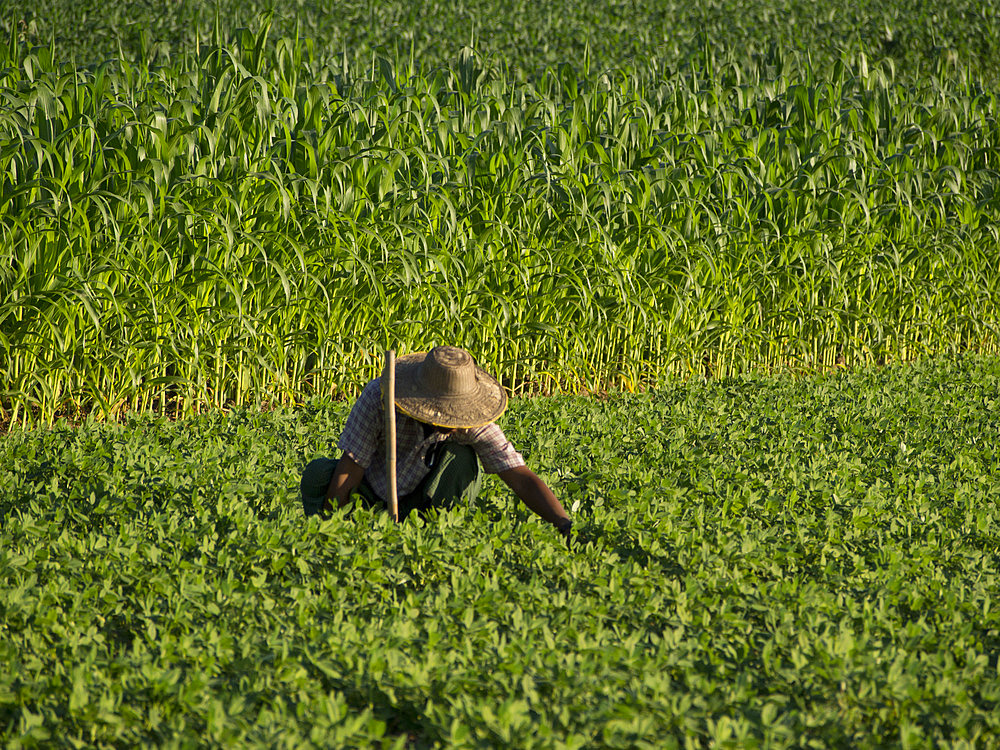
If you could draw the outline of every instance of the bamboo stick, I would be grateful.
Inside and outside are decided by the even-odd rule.
[[[384,385],[383,389],[386,447],[386,466],[389,509],[394,522],[399,522],[396,462],[396,427],[394,402],[395,398],[395,350],[386,350],[385,359],[385,369],[383,375]]]

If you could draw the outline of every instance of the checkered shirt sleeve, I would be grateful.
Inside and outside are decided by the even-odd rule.
[[[526,465],[523,457],[508,440],[499,426],[493,423],[481,427],[464,430],[457,430],[451,438],[456,442],[469,445],[475,450],[486,473],[497,474],[512,468],[516,468]]]
[[[338,442],[338,447],[347,454],[364,469],[368,469],[380,448],[384,451],[383,422],[383,411],[381,401],[380,381],[376,378],[366,385],[350,412]]]

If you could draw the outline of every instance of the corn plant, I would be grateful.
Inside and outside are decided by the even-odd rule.
[[[597,73],[562,63],[527,81],[504,62],[465,50],[447,66],[424,69],[408,57],[375,57],[366,69],[318,53],[308,40],[285,38],[270,43],[267,24],[159,67],[112,61],[86,66],[63,65],[48,46],[29,48],[11,38],[0,74],[0,158],[5,176],[0,197],[0,336],[4,417],[12,422],[94,409],[110,416],[135,409],[177,413],[251,402],[275,404],[349,392],[377,373],[380,347],[390,342],[405,352],[448,341],[466,346],[516,392],[640,387],[672,374],[719,375],[790,366],[810,369],[968,351],[996,352],[997,156],[1000,144],[995,93],[942,60],[938,76],[919,82],[898,80],[890,63],[847,52],[828,64],[777,49],[743,58],[707,51],[680,69],[656,58]]]

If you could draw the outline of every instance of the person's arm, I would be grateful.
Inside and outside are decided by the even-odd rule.
[[[553,524],[568,539],[572,523],[563,507],[552,491],[545,482],[526,466],[520,466],[499,472],[498,475],[511,489],[528,508],[545,520]]]
[[[382,421],[382,411],[379,379],[374,379],[367,384],[349,414],[338,443],[342,455],[335,469],[326,493],[326,500],[324,504],[324,514],[333,510],[332,500],[336,500],[338,507],[344,507],[349,501],[351,492],[359,486],[364,476],[365,468],[372,459],[379,445]]]
[[[323,509],[328,512],[333,510],[332,500],[336,499],[338,508],[343,508],[349,501],[351,492],[359,486],[364,476],[364,468],[352,459],[348,454],[344,453],[339,461],[335,470],[326,494],[326,502]]]

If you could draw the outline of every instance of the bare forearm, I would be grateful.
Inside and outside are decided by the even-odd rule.
[[[548,522],[557,525],[568,519],[568,515],[561,504],[547,484],[533,472],[525,467],[501,473],[501,477],[528,508]]]
[[[335,470],[326,494],[328,509],[333,509],[332,501],[336,501],[337,507],[343,507],[349,502],[351,493],[360,485],[364,475],[364,469],[346,454],[341,457]]]

